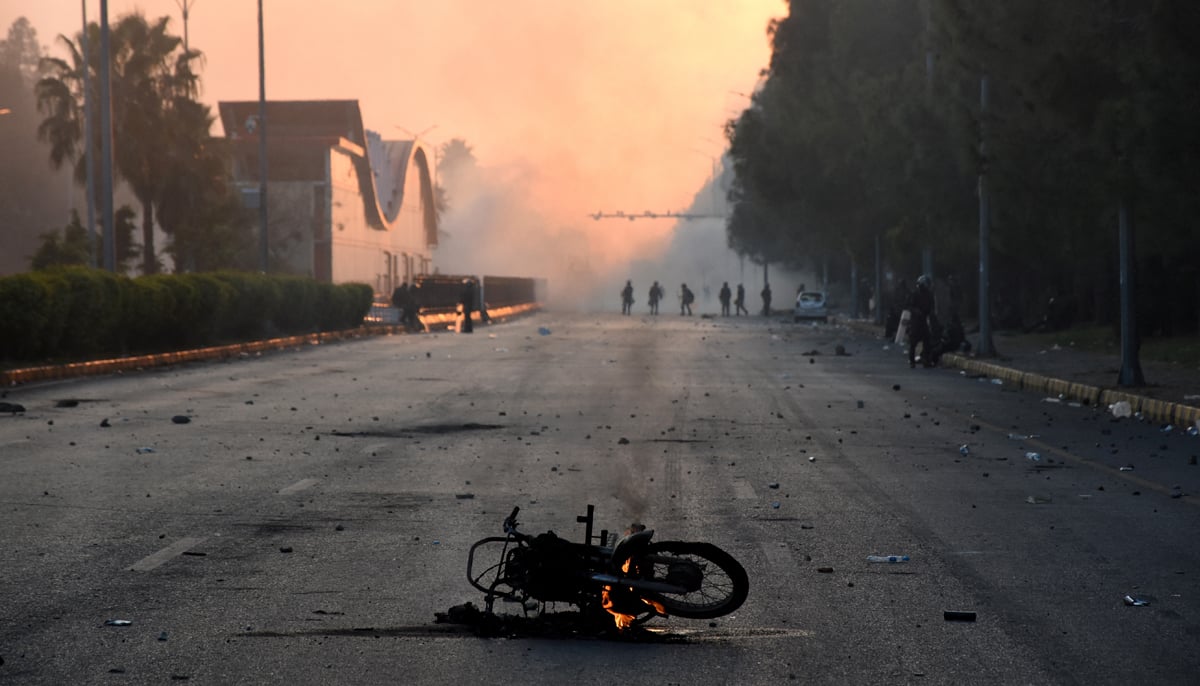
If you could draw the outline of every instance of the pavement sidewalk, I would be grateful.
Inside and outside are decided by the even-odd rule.
[[[1129,402],[1134,413],[1140,413],[1145,420],[1182,427],[1200,427],[1200,370],[1167,363],[1142,360],[1141,365],[1147,385],[1135,388],[1116,386],[1121,363],[1119,356],[1055,346],[1048,348],[1029,336],[995,333],[992,340],[999,354],[994,358],[977,358],[960,354],[946,354],[942,359],[943,366],[961,369],[968,374],[1000,379],[1006,384],[1050,397],[1104,407],[1120,401]],[[838,322],[860,332],[882,338],[883,328],[865,320],[838,319]]]

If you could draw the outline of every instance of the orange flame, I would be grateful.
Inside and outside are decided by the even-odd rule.
[[[618,629],[622,631],[631,626],[636,619],[635,615],[624,614],[613,609],[613,602],[610,596],[611,586],[605,585],[602,591],[602,607],[611,614]],[[658,614],[662,616],[667,616],[664,606],[660,603],[645,598],[641,598],[642,602],[649,606]],[[621,568],[623,572],[628,572],[631,560],[626,560]]]

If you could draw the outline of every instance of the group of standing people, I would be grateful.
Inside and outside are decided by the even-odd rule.
[[[392,291],[391,304],[400,311],[399,322],[409,331],[414,332],[423,331],[424,327],[419,317],[420,310],[419,287],[415,284],[410,287],[407,282],[403,282]]]
[[[745,305],[745,290],[743,284],[738,284],[736,290],[736,299],[728,283],[724,282],[718,294],[718,298],[721,304],[721,316],[730,316],[730,302],[736,307],[735,315],[750,314]],[[683,282],[679,290],[680,316],[693,316],[692,306],[695,300],[695,293]],[[648,292],[649,314],[659,315],[659,302],[665,297],[665,291],[658,281],[654,281]],[[634,288],[631,280],[627,280],[620,293],[623,315],[631,315],[634,303]],[[764,307],[764,314],[769,314],[771,293],[768,285],[763,289]]]

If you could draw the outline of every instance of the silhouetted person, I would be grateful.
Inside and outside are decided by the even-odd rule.
[[[407,282],[403,282],[395,288],[391,296],[391,305],[398,310],[398,321],[402,324],[406,321],[409,295]]]
[[[681,285],[681,316],[692,316],[692,311],[691,307],[695,297],[693,292],[687,287],[686,283]]]
[[[735,313],[736,316],[740,316],[744,312],[748,317],[749,313],[748,310],[745,306],[745,293],[744,286],[739,283],[736,290],[736,297],[734,303],[736,308]]]
[[[634,291],[630,280],[627,281],[621,292],[622,306],[622,315],[630,315],[632,310],[632,306],[634,302]]]
[[[659,302],[662,298],[664,294],[662,286],[655,280],[649,291],[648,298],[650,314],[655,315],[659,315]]]
[[[765,284],[761,294],[763,305],[763,316],[770,316],[770,309],[772,297],[772,293],[769,284]]]
[[[910,318],[908,326],[910,368],[915,367],[917,343],[922,344],[922,361],[924,367],[932,367],[935,361],[931,343],[930,318],[935,308],[935,302],[930,283],[930,279],[927,275],[923,275],[917,279],[917,287],[909,297],[908,306],[910,313]]]
[[[721,306],[721,312],[722,316],[730,316],[730,304],[732,293],[727,282],[724,282],[720,290],[718,295]]]
[[[473,333],[473,323],[472,316],[475,306],[475,289],[473,280],[469,279],[463,279],[463,287],[460,297],[460,307],[462,315],[462,321],[458,331],[461,333]]]

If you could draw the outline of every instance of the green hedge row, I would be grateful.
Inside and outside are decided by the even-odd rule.
[[[83,359],[123,354],[157,352],[259,339],[265,337],[347,329],[360,326],[371,305],[374,291],[367,284],[322,284],[306,278],[234,272],[145,276],[132,279],[100,270],[74,267],[0,277],[0,361],[21,362],[62,358]]]

